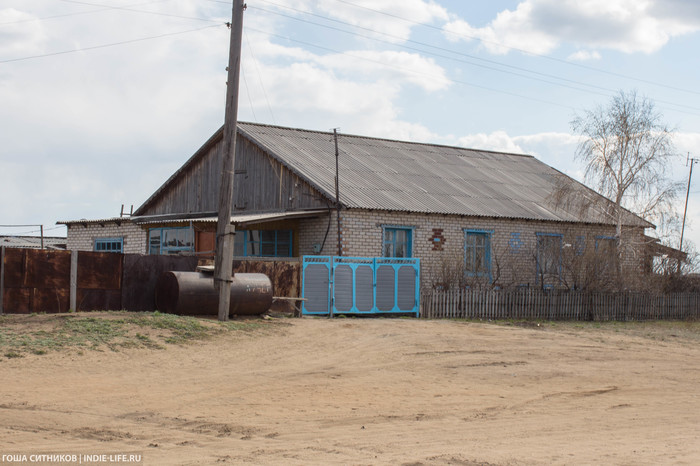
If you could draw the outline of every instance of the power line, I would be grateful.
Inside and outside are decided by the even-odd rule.
[[[0,228],[19,228],[42,227],[42,224],[17,224],[13,225],[0,225]],[[33,230],[16,233],[13,235],[25,235],[33,233],[41,233],[41,229],[37,230]],[[57,226],[49,228],[43,228],[44,232],[48,231],[52,231],[58,229],[67,228],[63,225],[59,225],[61,226]]]
[[[438,50],[475,60],[536,75],[532,76],[522,73],[501,69],[495,67],[427,51],[419,48],[394,43],[355,32],[299,18],[259,7],[251,7],[257,10],[287,18],[293,20],[360,37],[377,42],[391,45],[425,54],[498,72],[591,94],[609,97],[615,94],[616,90],[546,73],[536,71],[522,67],[511,65],[456,51],[443,47],[400,37],[320,15],[289,7],[265,0],[258,0],[263,2],[283,8],[366,31],[371,33]],[[653,99],[656,103],[692,110],[693,112],[682,111],[677,108],[671,109],[679,112],[694,115],[700,112],[700,108],[658,99]],[[586,89],[567,84],[568,83],[591,88]],[[542,77],[558,80],[563,82],[551,81]],[[598,92],[592,89],[600,90],[605,92]]]
[[[458,36],[484,43],[490,44],[553,61],[597,72],[627,79],[670,89],[691,94],[700,95],[700,92],[669,85],[628,75],[574,62],[544,54],[534,52],[521,48],[509,46],[496,42],[465,34],[460,34],[432,25],[415,21],[393,14],[385,12],[353,3],[346,0],[334,0],[337,2],[352,6],[360,9],[364,9],[375,13],[402,20],[406,22]]]
[[[435,78],[437,76],[427,73],[418,72],[412,69],[390,65],[379,60],[375,60],[365,57],[357,56],[346,52],[342,52],[331,48],[291,38],[274,33],[253,28],[247,26],[247,29],[258,32],[289,41],[331,52],[374,63],[379,64],[385,67],[399,69],[412,74]],[[449,81],[468,86],[503,94],[560,107],[572,110],[576,110],[574,107],[546,100],[506,91],[501,90],[477,84],[459,80],[451,79]]]
[[[260,83],[261,87],[267,103],[268,108],[272,118],[273,124],[276,124],[273,111],[262,79],[262,74],[258,65],[258,63],[253,53],[253,50],[247,35],[247,33],[243,30],[246,44],[250,52],[252,59],[257,71],[258,79]]]
[[[255,122],[257,123],[258,121],[257,117],[255,113],[254,106],[251,98],[250,91],[248,87],[247,82],[245,75],[245,70],[241,69],[241,77],[243,78],[243,82],[246,90],[246,92],[253,116]]]
[[[606,91],[612,93],[616,92],[615,90],[574,80],[532,70],[491,60],[423,42],[408,39],[356,25],[289,7],[264,0],[259,0],[279,7],[288,9],[352,27],[376,34],[427,47],[484,62],[537,75]],[[493,67],[430,52],[417,48],[382,40],[377,38],[303,19],[258,7],[251,7],[255,9],[297,21],[318,26],[375,41],[431,55],[437,57],[459,62],[495,71],[540,81],[586,92],[593,92],[546,80]]]
[[[225,24],[219,24],[215,25],[210,25],[194,29],[176,32],[160,34],[158,35],[112,43],[63,51],[49,53],[31,56],[2,60],[0,60],[0,64],[48,57],[86,51],[134,43],[160,38],[185,34],[200,31],[206,29],[223,26]]]
[[[41,21],[60,18],[84,15],[97,13],[116,9],[119,7],[112,7],[101,5],[94,5],[100,7],[99,9],[87,11],[76,12],[49,16],[38,18],[27,19],[0,23],[0,26],[4,25],[19,24],[24,23]],[[122,8],[127,8],[146,5],[156,3],[161,3],[170,0],[152,0],[154,1],[144,2],[127,6]]]
[[[103,8],[106,10],[117,10],[141,13],[154,15],[161,16],[200,21],[211,22],[221,22],[218,20],[214,20],[205,18],[184,16],[166,13],[143,10],[136,9],[128,7],[120,7],[115,6]],[[104,5],[96,4],[83,1],[75,0],[58,0],[66,3],[70,3],[91,6],[104,7]]]

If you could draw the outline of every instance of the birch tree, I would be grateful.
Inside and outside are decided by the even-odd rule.
[[[662,120],[662,116],[650,99],[639,96],[636,91],[626,92],[620,91],[609,103],[575,116],[571,123],[572,130],[581,137],[575,156],[585,164],[586,181],[613,202],[612,216],[616,226],[616,237],[618,248],[618,274],[624,248],[623,239],[623,222],[626,208],[652,223],[660,224],[670,221],[675,215],[674,203],[680,186],[668,177],[670,161],[676,155],[672,139],[672,131]]]

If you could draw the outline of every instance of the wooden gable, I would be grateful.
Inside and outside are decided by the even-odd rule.
[[[239,133],[237,139],[235,169],[233,214],[248,212],[287,211],[326,208],[330,205],[318,191],[252,142]],[[218,207],[219,188],[221,179],[222,153],[223,139],[220,130],[133,214],[139,216],[177,214],[192,216],[216,215]]]

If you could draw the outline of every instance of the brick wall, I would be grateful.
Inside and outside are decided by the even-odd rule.
[[[330,217],[322,217],[314,219],[300,221],[298,230],[299,242],[299,255],[337,255],[337,248],[338,244],[337,237],[337,215],[335,210],[332,210]],[[341,239],[342,237],[342,221],[344,217],[341,213]]]
[[[341,212],[341,237],[344,256],[382,256],[383,226],[409,227],[413,229],[412,256],[421,259],[422,286],[426,287],[443,281],[450,271],[459,267],[464,261],[464,229],[485,231],[490,233],[492,278],[503,286],[538,286],[542,284],[560,286],[559,277],[537,276],[536,255],[538,233],[562,234],[562,261],[574,256],[575,251],[593,251],[596,247],[596,237],[606,237],[615,235],[615,226],[589,225],[506,219],[497,219],[443,215],[359,210],[349,209]],[[329,225],[327,218],[300,223],[300,255],[335,255],[337,250],[337,229],[334,211],[323,251],[314,252],[313,244],[321,245]],[[638,253],[641,249],[626,250],[623,260],[623,270],[628,274],[640,276],[643,265],[643,255]],[[625,241],[630,244],[642,246],[643,229],[637,229],[626,234]],[[573,281],[565,265],[562,269],[562,279],[569,284]]]
[[[78,224],[72,224],[68,226],[67,239],[67,249],[72,250],[93,251],[95,240],[101,238],[123,238],[123,252],[127,253],[146,254],[147,232],[140,227],[128,221],[125,221],[118,225],[114,222]]]
[[[348,209],[341,212],[341,241],[344,256],[376,257],[382,255],[382,235],[384,226],[412,228],[412,256],[421,259],[422,287],[430,287],[439,283],[444,283],[458,272],[463,278],[464,254],[464,229],[489,232],[491,244],[491,280],[503,287],[523,286],[537,287],[543,284],[555,286],[571,286],[574,280],[570,267],[565,263],[560,277],[538,276],[536,262],[538,233],[562,234],[562,262],[577,258],[574,251],[595,252],[597,237],[612,237],[615,233],[614,226],[589,225],[507,219],[500,219]],[[96,238],[124,237],[124,253],[146,254],[147,250],[147,232],[140,227],[127,221],[122,223],[88,224],[73,224],[68,227],[67,249],[93,250]],[[336,211],[332,209],[330,219],[326,217],[298,221],[299,255],[337,255],[337,234]],[[626,277],[638,277],[637,285],[641,284],[644,262],[642,229],[626,231],[623,242],[632,246],[624,252],[622,267]]]

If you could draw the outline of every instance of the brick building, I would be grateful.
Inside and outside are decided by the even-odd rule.
[[[334,134],[241,122],[238,128],[232,221],[236,226],[235,255],[242,257],[298,257],[306,255],[334,255],[355,256],[420,257],[423,286],[477,285],[560,287],[582,286],[582,269],[594,263],[594,275],[604,276],[616,240],[610,201],[531,156],[346,135],[338,136],[339,210],[335,190],[336,163]],[[103,250],[150,254],[195,254],[211,258],[214,250],[222,149],[222,130],[218,131],[129,218],[58,222],[68,225],[68,249]],[[622,268],[627,276],[642,277],[648,256],[644,232],[653,225],[627,211],[624,216]]]

